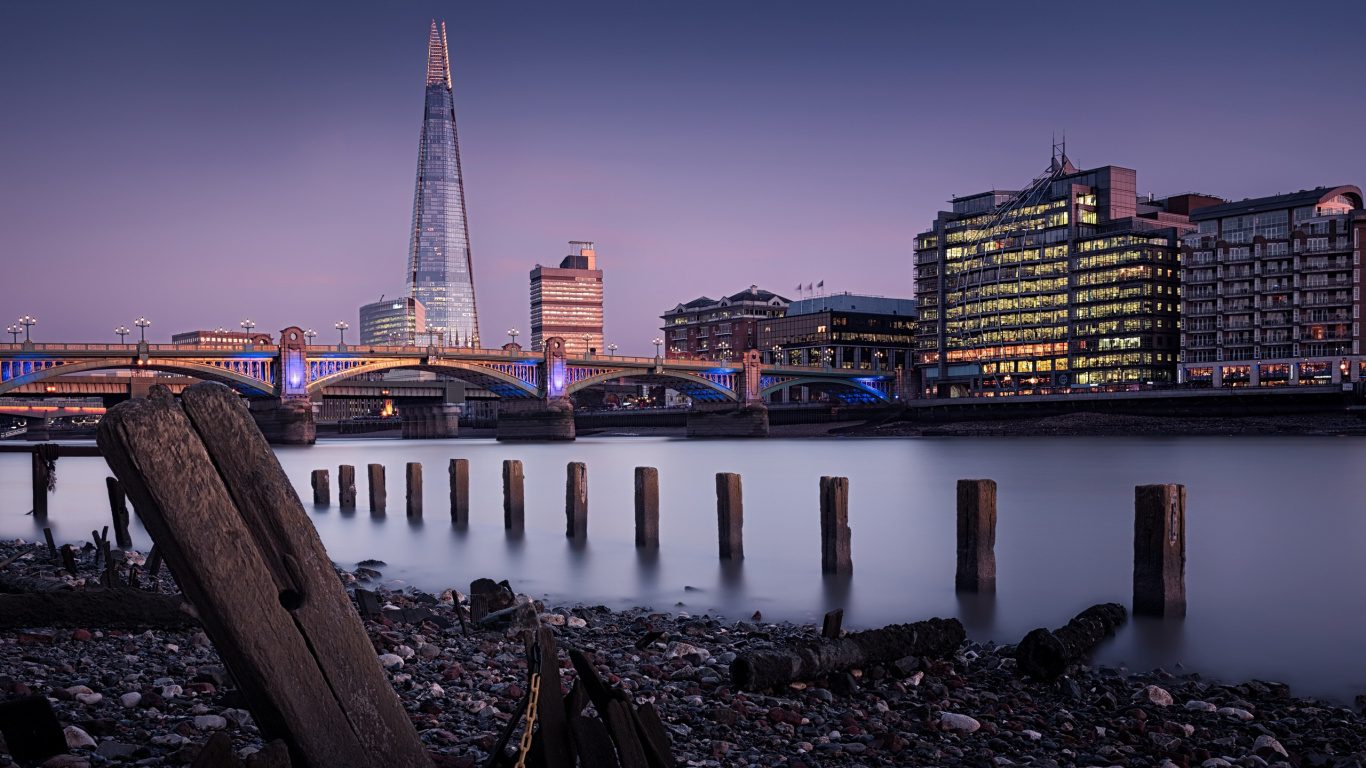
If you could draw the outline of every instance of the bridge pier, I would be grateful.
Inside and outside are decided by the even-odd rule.
[[[460,407],[454,404],[401,405],[399,411],[402,421],[402,438],[407,439],[437,439],[458,437],[458,422]]]
[[[249,411],[268,443],[282,445],[313,445],[316,438],[316,426],[311,402],[305,398],[290,398],[288,399],[270,399],[250,400]]]
[[[769,437],[769,409],[761,403],[739,406],[731,402],[720,408],[703,406],[688,412],[686,424],[686,437],[693,438]]]
[[[573,405],[567,400],[552,400],[548,402],[533,401],[522,403],[514,401],[501,403],[498,412],[495,436],[500,441],[517,440],[573,441],[576,437]]]

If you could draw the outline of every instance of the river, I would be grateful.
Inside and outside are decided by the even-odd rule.
[[[1162,438],[933,438],[692,441],[680,439],[612,437],[561,444],[501,444],[491,440],[328,439],[312,447],[282,447],[277,452],[334,560],[347,569],[366,557],[384,560],[383,577],[429,590],[466,589],[473,578],[509,579],[515,588],[555,604],[641,605],[666,611],[813,622],[832,607],[845,608],[845,626],[859,628],[939,616],[959,616],[974,639],[1014,642],[1036,626],[1058,627],[1096,601],[1131,602],[1134,485],[1173,481],[1187,485],[1187,619],[1133,621],[1099,651],[1099,660],[1137,670],[1180,665],[1209,677],[1290,682],[1296,693],[1347,702],[1366,689],[1366,591],[1359,563],[1366,546],[1366,521],[1361,505],[1366,488],[1366,439],[1314,437]],[[960,598],[954,593],[955,480],[980,476],[998,481],[997,592],[994,598]],[[82,540],[109,520],[101,459],[61,458],[48,522],[60,540]],[[854,576],[824,579],[820,570],[818,484],[821,475],[849,476]],[[714,474],[724,471],[743,475],[745,561],[732,567],[718,562]],[[28,456],[0,454],[0,537],[42,538],[30,516]],[[661,547],[656,555],[639,554],[633,544],[633,467],[659,468]],[[586,461],[589,475],[589,537],[580,545],[564,538],[565,476],[567,461]],[[526,478],[526,533],[512,540],[502,528],[501,460],[522,459]],[[456,456],[470,460],[471,525],[459,531],[450,524],[446,466]],[[424,464],[426,518],[415,523],[404,516],[404,462]],[[389,515],[377,517],[368,512],[364,464],[387,466]],[[336,507],[336,467],[357,465],[358,511],[343,513]],[[333,507],[313,508],[308,474],[317,467],[332,470]],[[148,547],[147,535],[135,524],[136,547]]]

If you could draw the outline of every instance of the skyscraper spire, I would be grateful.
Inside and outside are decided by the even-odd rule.
[[[408,281],[411,296],[421,302],[425,309],[427,332],[443,332],[448,345],[461,338],[468,346],[479,347],[479,334],[463,185],[444,22],[439,29],[433,19],[429,35],[424,119],[420,143],[409,258]]]

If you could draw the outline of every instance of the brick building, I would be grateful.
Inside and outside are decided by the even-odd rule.
[[[661,315],[666,358],[710,360],[729,362],[738,360],[745,350],[758,348],[760,322],[784,315],[790,302],[786,298],[752,285],[747,290],[716,300],[704,296],[676,307]]]

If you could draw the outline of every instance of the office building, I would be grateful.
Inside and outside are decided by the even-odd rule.
[[[786,298],[751,285],[747,290],[716,300],[703,296],[669,310],[661,316],[666,358],[710,360],[729,362],[738,361],[747,349],[758,349],[760,323],[784,315],[790,302]]]
[[[250,343],[256,345],[268,346],[273,344],[273,337],[267,333],[250,333],[238,331],[229,331],[221,328],[213,331],[200,330],[174,334],[171,339],[173,344],[197,345],[202,346],[227,345],[242,345]]]
[[[1271,386],[1297,384],[1331,384],[1360,379],[1366,372],[1360,354],[1360,251],[1366,220],[1361,189],[1355,186],[1337,186],[1202,207],[1190,214],[1196,230],[1185,237],[1182,249],[1183,317],[1181,380],[1193,386]]]
[[[465,202],[444,24],[439,30],[433,20],[429,39],[424,120],[421,134],[407,277],[410,296],[423,305],[430,331],[442,333],[449,344],[458,346],[479,347],[479,332]]]
[[[410,297],[387,299],[382,297],[379,301],[360,307],[360,345],[409,346],[418,344],[419,335],[425,335],[425,309],[420,302]]]
[[[771,318],[760,323],[758,345],[766,363],[800,366],[823,366],[846,369],[886,372],[909,368],[915,340],[916,300],[841,293],[798,300],[790,303],[784,316]]]
[[[603,354],[603,271],[597,268],[594,243],[581,241],[570,241],[570,254],[563,259],[557,269],[538,265],[530,272],[531,350],[542,351],[545,338],[559,337],[564,340],[566,354]]]
[[[1198,195],[1138,199],[1135,170],[1111,166],[1079,171],[1063,153],[1056,152],[1049,169],[1018,191],[995,190],[952,200],[952,211],[940,212],[931,229],[917,236],[915,247],[916,294],[919,308],[915,365],[923,395],[944,397],[1073,391],[1078,388],[1131,389],[1173,383],[1179,351],[1179,237],[1192,229],[1187,216],[1192,208],[1221,200]]]

